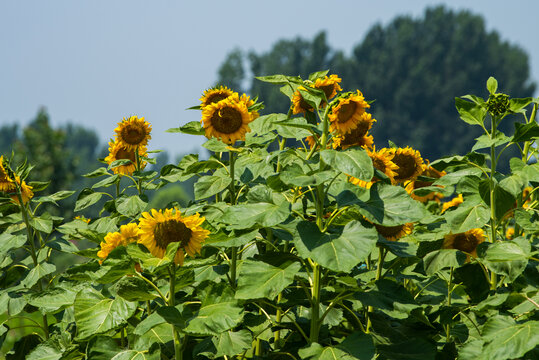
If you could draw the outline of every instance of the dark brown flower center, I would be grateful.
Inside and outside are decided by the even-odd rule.
[[[117,160],[124,159],[128,159],[132,161],[134,163],[136,160],[135,153],[136,152],[127,150],[124,148],[122,148],[118,150],[116,154],[116,158]]]
[[[327,85],[319,86],[318,89],[322,90],[328,100],[331,98],[334,92],[335,86],[334,84],[331,84]]]
[[[395,178],[397,180],[403,180],[408,179],[412,177],[416,171],[417,167],[416,161],[415,161],[414,157],[406,154],[396,154],[392,160],[398,167],[396,171],[397,175]]]
[[[477,238],[472,234],[460,233],[461,234],[456,234],[454,239],[453,242],[453,248],[468,253],[472,253],[476,248],[479,243]]]
[[[343,146],[352,146],[356,145],[360,146],[365,145],[365,141],[364,137],[369,129],[369,122],[363,121],[357,124],[359,125],[349,133],[345,134],[341,144]]]
[[[220,93],[215,93],[210,95],[209,95],[206,100],[204,105],[208,105],[214,103],[216,103],[227,98],[228,97],[226,94]]]
[[[166,249],[168,245],[173,242],[181,242],[181,246],[184,247],[189,243],[191,236],[192,232],[183,222],[175,220],[167,220],[157,224],[154,230],[154,236],[156,244],[159,248]]]
[[[212,126],[219,132],[225,134],[229,134],[233,133],[237,131],[241,128],[243,122],[242,115],[237,109],[228,107],[227,107],[215,112],[212,117],[211,122]]]
[[[391,226],[389,227],[376,224],[374,224],[375,227],[378,233],[383,236],[387,238],[397,237],[401,232],[403,229],[404,225],[395,226]]]
[[[351,101],[351,102],[342,105],[339,110],[337,116],[339,124],[340,123],[344,123],[348,121],[353,115],[355,112],[357,108],[357,104],[355,102]]]
[[[143,127],[132,125],[127,125],[122,129],[121,134],[122,140],[127,143],[131,145],[137,145],[141,143],[145,138],[146,136],[146,132]]]

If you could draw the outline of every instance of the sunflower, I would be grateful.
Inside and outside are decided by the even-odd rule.
[[[303,98],[299,90],[305,90],[307,89],[303,86],[299,86],[292,97],[293,113],[294,114],[304,113],[308,111],[312,113],[313,109]]]
[[[386,226],[375,224],[373,224],[379,234],[385,238],[390,241],[396,241],[404,236],[411,234],[413,230],[413,223],[406,223],[406,224],[395,226]]]
[[[124,147],[128,150],[134,150],[138,147],[147,146],[148,142],[151,138],[150,133],[152,129],[150,124],[144,120],[144,116],[139,119],[137,116],[132,116],[128,119],[124,118],[118,125],[119,126],[115,129],[116,135],[116,140]]]
[[[235,101],[234,97],[230,97],[217,103],[210,104],[203,109],[202,114],[202,119],[206,137],[210,138],[214,137],[228,144],[233,144],[238,140],[244,140],[246,132],[251,131],[248,125],[253,119],[253,115],[248,110],[247,104],[242,101]]]
[[[8,172],[4,166],[4,161],[3,156],[0,156],[0,191],[3,192],[7,192],[11,190],[15,187],[15,185],[13,181],[8,174]]]
[[[531,198],[530,195],[533,190],[534,189],[530,186],[527,187],[523,189],[522,196],[523,203],[522,207],[526,209],[527,208],[528,208],[531,202]]]
[[[343,91],[339,84],[343,80],[334,74],[333,74],[329,76],[324,76],[324,78],[319,78],[315,80],[314,87],[315,88],[323,91],[325,95],[328,100],[334,97],[337,93],[337,91]]]
[[[456,249],[466,253],[469,256],[477,257],[476,249],[479,244],[485,241],[485,238],[483,230],[479,228],[474,229],[461,233],[454,234],[450,233],[445,235],[443,244],[442,249]]]
[[[131,161],[131,163],[126,165],[122,165],[112,168],[113,172],[116,174],[120,174],[131,175],[136,169],[136,159],[135,150],[129,150],[123,146],[121,142],[120,143],[117,138],[115,141],[110,140],[109,145],[109,154],[104,160],[109,164],[110,164],[117,160],[127,159]],[[146,161],[142,160],[146,155],[147,157],[146,146],[140,146],[138,149],[141,171],[146,165]]]
[[[174,209],[158,210],[152,209],[151,214],[147,212],[142,213],[142,217],[139,221],[140,233],[140,239],[138,242],[144,245],[155,256],[162,259],[165,254],[167,246],[173,242],[180,242],[181,244],[174,258],[175,263],[182,265],[186,253],[194,258],[195,253],[200,253],[201,244],[208,236],[210,232],[199,226],[206,220],[197,213],[191,216],[183,217],[178,209]]]
[[[448,209],[454,207],[456,207],[462,203],[463,203],[463,198],[462,194],[458,194],[458,196],[447,202],[443,203],[442,208],[441,214],[442,214]]]
[[[251,106],[255,105],[255,101],[251,100],[249,95],[243,94],[242,93],[241,97],[236,93],[230,97],[237,102],[243,102],[246,106],[248,110]],[[250,111],[249,109],[249,114],[251,117],[251,121],[252,121],[259,117],[259,113],[256,111]]]
[[[28,202],[34,195],[32,186],[27,185],[25,181],[21,180],[19,176],[15,175],[15,181],[19,184],[23,203],[24,204],[28,203]],[[13,187],[3,192],[10,195],[11,198],[15,203],[20,204],[18,195],[17,194],[17,186],[13,182]]]
[[[357,125],[357,126],[348,133],[342,134],[337,133],[333,138],[333,145],[334,149],[341,147],[342,149],[346,149],[353,146],[357,146],[367,148],[372,148],[373,144],[373,139],[372,135],[366,135],[372,126],[372,123],[376,121],[375,119],[372,119],[372,115],[368,113],[364,113],[361,117],[361,121]]]
[[[425,203],[431,200],[435,200],[436,202],[440,202],[440,199],[444,197],[441,193],[431,192],[423,196],[415,195],[414,190],[425,187],[431,186],[433,183],[433,181],[424,181],[416,180],[414,181],[409,181],[406,185],[405,189],[410,195],[414,199]],[[423,176],[435,179],[438,179],[447,174],[444,170],[441,172],[430,166],[426,166],[422,174]]]
[[[513,227],[508,227],[505,235],[508,240],[512,240],[514,238],[515,232],[515,228]]]
[[[407,181],[413,181],[423,172],[424,168],[424,163],[419,151],[415,150],[410,147],[404,148],[392,148],[388,150],[394,155],[392,161],[399,167],[396,171],[397,174],[394,178],[397,183],[403,183]]]
[[[307,136],[305,140],[307,144],[308,144],[311,149],[316,146],[316,138],[315,140],[314,136]]]
[[[331,113],[327,116],[330,122],[330,131],[343,135],[358,127],[361,122],[367,122],[368,127],[365,131],[369,129],[372,124],[372,116],[366,117],[364,116],[366,108],[370,108],[370,105],[366,102],[362,93],[357,89],[357,93],[349,96],[340,98],[335,106],[331,109]]]
[[[216,103],[229,97],[237,93],[230,89],[225,86],[218,86],[220,87],[215,87],[205,90],[202,97],[200,98],[201,104],[200,106],[202,110],[208,105]]]
[[[367,153],[371,159],[373,164],[373,167],[388,176],[392,183],[394,183],[394,178],[396,175],[395,171],[399,168],[392,162],[393,156],[386,147],[378,151],[372,151],[367,148]],[[358,179],[354,177],[349,177],[349,181],[354,184],[368,189],[371,188],[372,184],[379,180],[374,177],[368,182]]]
[[[105,241],[100,243],[101,250],[96,254],[101,258],[100,263],[102,263],[108,256],[112,250],[119,246],[125,246],[130,243],[137,242],[139,238],[139,229],[136,223],[128,223],[130,224],[120,226],[120,232],[112,232],[107,234],[104,239]]]

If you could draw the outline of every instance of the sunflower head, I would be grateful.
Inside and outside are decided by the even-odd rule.
[[[201,103],[200,105],[201,109],[211,104],[216,103],[229,97],[237,93],[230,89],[225,86],[218,86],[208,89],[203,92],[203,96],[200,99]]]
[[[366,101],[362,93],[358,89],[356,94],[352,94],[340,98],[336,104],[332,108],[328,116],[330,123],[330,131],[343,135],[358,127],[361,122],[366,122],[367,129],[363,131],[365,132],[371,128],[373,120],[371,115],[369,118],[364,116],[366,109],[371,107]]]
[[[362,119],[357,123],[355,128],[351,129],[348,133],[343,134],[343,133],[336,132],[333,138],[333,146],[335,149],[339,148],[346,149],[350,147],[357,146],[366,148],[370,149],[373,145],[373,139],[372,135],[368,135],[368,131],[372,127],[372,123],[377,120],[373,119],[371,114],[367,113],[363,113],[360,118]]]
[[[151,138],[151,125],[143,119],[144,117],[139,118],[136,116],[132,116],[127,119],[125,117],[115,130],[116,134],[116,139],[122,146],[128,150],[134,150],[138,147],[147,146],[148,142]]]
[[[105,236],[104,241],[100,243],[101,250],[96,254],[101,258],[100,263],[102,263],[115,248],[119,246],[126,246],[127,244],[137,242],[139,238],[138,233],[139,233],[139,229],[136,223],[131,223],[126,225],[122,225],[119,232],[113,232],[109,233]]]
[[[462,194],[457,194],[459,195],[455,197],[451,200],[447,202],[443,203],[441,213],[442,214],[448,209],[453,207],[457,207],[463,202],[463,198]]]
[[[525,187],[522,193],[522,198],[523,202],[522,207],[524,208],[528,208],[531,202],[532,202],[531,199],[530,195],[533,189],[531,186]]]
[[[415,150],[410,147],[404,148],[392,148],[388,150],[394,155],[392,161],[399,167],[396,171],[397,174],[394,178],[397,183],[403,183],[407,181],[412,181],[416,179],[422,173],[424,169],[424,163],[419,151]]]
[[[305,140],[311,149],[316,146],[316,138],[315,140],[314,136],[307,136]]]
[[[462,233],[452,234],[452,233],[445,235],[443,245],[442,247],[445,249],[456,249],[466,253],[470,256],[477,257],[477,253],[476,249],[479,244],[485,241],[485,236],[483,230],[479,228],[475,228]]]
[[[299,86],[297,90],[295,92],[292,98],[293,114],[296,114],[308,112],[312,112],[313,110],[312,106],[309,105],[304,99],[299,91],[301,88],[301,90],[305,90],[307,89],[303,86]]]
[[[508,227],[505,235],[508,240],[512,240],[514,238],[515,232],[515,228],[513,227]]]
[[[328,101],[336,95],[338,91],[343,91],[339,84],[343,80],[334,74],[333,74],[329,76],[324,76],[324,78],[319,78],[315,80],[314,84],[314,88],[318,89],[323,91]]]
[[[20,188],[23,204],[27,204],[30,199],[33,198],[34,194],[32,190],[34,187],[27,185],[25,181],[21,180],[19,176],[15,175],[15,181],[13,184],[13,187],[3,192],[9,194],[13,202],[20,205],[18,194],[17,196],[17,185],[14,184],[16,182]]]
[[[228,144],[233,144],[238,140],[245,140],[245,134],[250,131],[248,124],[254,119],[254,115],[249,112],[246,101],[237,100],[235,96],[230,97],[217,103],[210,104],[203,109],[202,114],[202,119],[206,137],[210,138],[214,137]]]
[[[113,172],[116,174],[120,174],[131,175],[136,169],[136,155],[135,153],[136,149],[129,149],[123,146],[124,145],[117,139],[109,142],[109,154],[104,160],[109,164],[110,164],[117,160],[127,159],[131,161],[131,163],[126,165],[122,165],[112,168]],[[145,167],[147,163],[142,159],[147,156],[146,146],[139,146],[138,149],[141,170]]]
[[[151,209],[151,213],[145,211],[139,221],[140,233],[140,238],[138,242],[142,244],[155,256],[161,258],[164,256],[168,245],[173,242],[180,242],[180,246],[174,260],[176,263],[183,264],[184,256],[185,253],[193,257],[196,253],[200,253],[202,243],[208,236],[210,232],[202,228],[201,225],[205,219],[198,214],[190,216],[184,217],[177,208],[172,209],[160,210]]]
[[[386,226],[375,224],[374,225],[378,233],[386,239],[390,241],[396,241],[403,237],[412,233],[413,229],[413,223],[406,223],[406,224],[395,226]]]
[[[431,192],[423,196],[421,196],[414,194],[414,190],[425,187],[431,186],[433,183],[433,181],[424,181],[416,180],[414,181],[410,181],[407,183],[405,188],[412,198],[421,202],[425,203],[431,200],[438,202],[443,198],[443,194],[435,192]],[[437,179],[447,174],[444,170],[441,172],[437,170],[430,166],[425,166],[422,175],[433,179]]]
[[[9,174],[7,164],[4,164],[4,160],[3,156],[0,156],[0,192],[6,192],[10,191],[14,188],[16,187],[16,186],[13,180]]]

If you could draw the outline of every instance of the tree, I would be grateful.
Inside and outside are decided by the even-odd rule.
[[[334,51],[327,45],[323,31],[311,41],[299,39],[293,41],[281,40],[267,53],[259,55],[250,52],[248,59],[252,71],[255,76],[274,74],[299,75],[306,78],[310,72],[329,68],[331,72],[342,76],[344,90],[360,89],[369,100],[376,99],[371,109],[378,122],[372,129],[377,146],[386,146],[388,138],[401,146],[410,145],[418,149],[427,158],[436,158],[453,153],[464,153],[470,149],[475,137],[481,135],[479,128],[475,133],[459,120],[454,105],[454,97],[472,93],[486,95],[484,84],[489,75],[496,77],[501,85],[501,90],[515,97],[533,96],[535,85],[529,79],[528,55],[517,46],[501,40],[496,31],[487,32],[482,17],[466,11],[453,11],[440,6],[426,9],[424,17],[417,19],[406,16],[397,17],[386,26],[376,25],[369,31],[364,40],[354,47],[350,58],[341,51]],[[287,112],[288,104],[284,96],[275,89],[255,80],[249,89],[252,95],[259,95],[266,104],[266,112]],[[501,129],[511,127],[510,121],[506,121]]]

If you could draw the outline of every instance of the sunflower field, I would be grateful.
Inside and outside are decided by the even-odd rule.
[[[257,78],[279,87],[289,105],[289,113],[258,116],[263,102],[223,86],[207,89],[194,110],[201,112],[201,119],[167,131],[209,138],[203,145],[212,155],[204,161],[196,154],[185,155],[179,163],[166,165],[158,172],[145,169],[158,149],[151,149],[151,124],[143,117],[129,116],[111,128],[109,153],[102,166],[84,176],[96,179],[91,188],[61,191],[51,195],[38,196],[49,183],[32,181],[32,163],[15,164],[9,153],[0,158],[0,359],[90,359],[94,360],[193,359],[379,359],[464,360],[539,359],[539,173],[538,154],[539,124],[535,121],[539,98],[513,98],[499,91],[495,78],[487,79],[488,99],[469,94],[455,99],[455,117],[484,131],[468,154],[428,160],[407,144],[375,144],[370,128],[380,126],[371,113],[376,104],[359,90],[343,91],[340,77],[322,70],[305,78],[277,75]],[[173,198],[165,209],[149,208],[147,192],[193,178],[195,199],[183,208]],[[99,217],[63,219],[44,210],[70,196],[77,197],[75,213],[98,206]],[[519,155],[509,160],[507,175],[500,172],[500,155],[512,146]],[[501,122],[514,122],[514,134],[505,134],[497,128]],[[54,261],[60,254],[67,268]]]

